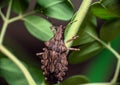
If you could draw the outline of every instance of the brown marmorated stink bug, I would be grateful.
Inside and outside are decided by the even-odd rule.
[[[43,72],[43,76],[44,75],[46,80],[52,84],[58,83],[62,81],[66,73],[65,73],[68,69],[67,64],[68,66],[67,55],[67,50],[68,50],[66,46],[65,45],[63,37],[63,30],[64,30],[62,26],[63,25],[61,25],[57,27],[57,30],[55,34],[54,33],[54,37],[49,40],[50,41],[45,42],[46,47],[44,48],[43,49],[44,52],[38,53],[37,54],[37,55],[42,57],[40,57],[41,59],[41,64],[42,64],[41,68]],[[80,49],[76,49],[72,48],[74,49],[69,49],[72,50],[78,50]],[[76,38],[75,36],[73,39]],[[71,41],[70,39],[69,41]]]

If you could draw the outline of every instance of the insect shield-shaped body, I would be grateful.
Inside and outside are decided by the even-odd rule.
[[[67,57],[67,49],[64,43],[63,36],[63,29],[61,24],[58,28],[57,26],[57,30],[53,38],[46,42],[45,43],[46,47],[42,49],[45,51],[42,53],[38,53],[38,55],[42,55],[41,57],[41,61],[42,65],[41,68],[43,71],[44,77],[45,75],[46,80],[53,84],[56,83],[60,82],[62,81],[64,76],[65,76],[65,72],[66,72],[68,68],[67,67],[68,63],[67,59],[66,55]]]

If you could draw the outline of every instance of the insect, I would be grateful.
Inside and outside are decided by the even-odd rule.
[[[40,57],[41,59],[41,68],[43,72],[43,76],[44,75],[46,80],[51,83],[53,84],[58,83],[62,81],[66,73],[65,73],[68,69],[67,64],[68,66],[67,55],[67,50],[68,50],[66,46],[65,46],[63,34],[63,29],[62,25],[61,25],[57,27],[57,30],[55,34],[54,33],[54,37],[49,40],[50,41],[45,42],[45,46],[47,47],[43,48],[43,51],[45,52],[37,53],[37,55],[42,57]],[[80,50],[78,49],[71,49],[74,50]]]

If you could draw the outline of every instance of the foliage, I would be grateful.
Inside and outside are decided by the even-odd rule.
[[[37,0],[35,7],[32,11],[28,12],[26,12],[29,6],[30,2],[29,0],[5,0],[0,3],[0,15],[3,22],[0,35],[0,52],[1,50],[0,59],[0,77],[3,77],[9,84],[10,85],[28,85],[26,84],[33,85],[40,85],[45,84],[44,82],[44,78],[41,71],[38,67],[33,65],[32,63],[28,63],[21,61],[17,58],[17,54],[16,57],[7,47],[3,45],[4,38],[8,25],[18,20],[22,20],[28,32],[36,38],[43,41],[48,41],[52,36],[53,38],[53,33],[51,29],[49,27],[53,25],[49,21],[41,16],[37,16],[36,14],[38,14],[61,20],[69,20],[71,19],[70,23],[68,24],[66,28],[64,37],[65,37],[65,43],[68,49],[72,46],[80,48],[82,50],[79,52],[70,52],[69,59],[68,59],[71,64],[75,64],[80,63],[92,58],[94,60],[88,67],[86,71],[85,69],[86,74],[85,74],[88,78],[79,75],[73,76],[65,80],[61,83],[58,85],[116,85],[118,82],[117,81],[120,68],[120,56],[119,52],[116,52],[120,50],[119,45],[120,36],[119,38],[120,31],[120,14],[119,10],[120,6],[120,1],[118,0],[102,0],[95,2],[91,4],[92,0],[83,0],[83,1],[78,11],[73,15],[73,8],[72,4],[70,0],[47,0],[49,1],[41,0]],[[112,70],[115,65],[113,65],[115,61],[115,57],[117,61],[115,72],[114,75],[110,72],[111,73],[107,74],[113,76],[113,78],[110,82],[106,83],[108,79],[105,75],[107,75],[106,73],[110,70]],[[71,39],[74,35],[79,35],[79,38],[69,43],[66,43],[67,40]],[[97,20],[105,21],[104,22],[99,29]],[[4,13],[3,15],[2,9],[6,7],[7,5],[8,7],[6,12],[6,16]],[[15,13],[17,16],[11,18],[11,11]],[[93,83],[95,82],[103,82],[101,83]],[[105,69],[102,71],[98,69],[100,69]],[[98,73],[96,74],[96,68]],[[94,56],[95,60],[93,58]],[[108,66],[113,66],[111,67]]]
[[[61,83],[58,85],[73,85],[74,84],[75,85],[82,84],[90,82],[89,81],[86,77],[78,75],[70,77],[69,78],[65,80]]]

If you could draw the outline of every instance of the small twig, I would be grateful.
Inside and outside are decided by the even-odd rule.
[[[8,24],[7,20],[5,20],[5,21],[2,28],[0,35],[0,45],[1,45],[4,39],[5,34]]]
[[[112,84],[108,82],[103,82],[105,83],[94,83],[82,84],[79,85],[117,85],[115,84],[116,83]]]
[[[115,73],[112,80],[111,79],[111,83],[115,83],[116,82],[119,75],[120,67],[120,60],[118,60],[117,65],[115,72]]]
[[[7,11],[6,18],[9,19],[11,11],[12,4],[13,0],[10,0]]]
[[[5,20],[5,16],[2,11],[0,7],[0,13],[1,17],[3,20],[4,22]]]
[[[2,44],[5,34],[8,24],[8,20],[10,16],[11,9],[12,5],[12,1],[14,0],[10,0],[7,11],[6,17],[5,17],[2,15],[4,18],[4,22],[0,36],[0,46]]]
[[[0,51],[4,54],[16,64],[21,70],[24,74],[24,75],[26,78],[29,84],[30,85],[36,85],[36,84],[33,79],[29,72],[28,71],[24,66],[22,63],[23,62],[21,62],[17,59],[15,55],[14,55],[6,48],[2,45],[0,45]]]
[[[38,11],[33,11],[23,14],[21,14],[16,17],[10,19],[9,22],[10,23],[14,22],[21,19],[25,17],[36,13]]]
[[[3,20],[4,20],[2,29],[0,35],[0,51],[4,54],[18,66],[23,73],[29,84],[30,85],[36,85],[36,84],[32,77],[28,71],[22,63],[22,62],[19,61],[16,56],[12,54],[9,50],[2,45],[2,41],[3,42],[6,30],[9,23],[10,14],[12,5],[12,1],[14,0],[10,0],[6,15],[5,17],[0,9],[0,14]]]
[[[81,26],[84,19],[87,13],[89,8],[92,1],[93,0],[83,0],[81,5],[79,9],[76,13],[74,19],[73,17],[73,21],[72,19],[70,23],[71,23],[73,24],[70,24],[67,26],[68,28],[65,29],[71,29],[69,30],[68,31],[65,37],[65,40],[64,40],[67,48],[70,48],[72,44],[72,42],[66,43],[67,41],[77,34],[77,33],[80,28],[80,26]],[[73,22],[74,22],[75,23],[73,23]],[[71,26],[69,26],[69,25],[70,25]]]
[[[118,60],[117,68],[116,68],[114,76],[112,80],[111,79],[111,83],[116,83],[119,73],[120,67],[120,57],[119,53],[112,48],[109,42],[109,44],[108,44],[103,41],[97,37],[92,34],[88,32],[86,32],[86,33],[96,40],[109,50],[109,51],[113,53]]]
[[[93,33],[86,32],[86,33],[96,40],[104,46],[115,55],[118,60],[120,59],[120,57],[119,53],[116,52],[111,46],[111,45],[106,43],[97,37],[92,34]]]

